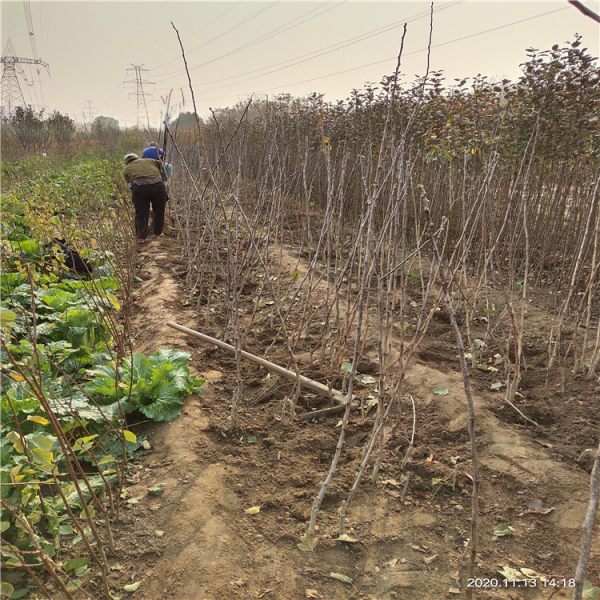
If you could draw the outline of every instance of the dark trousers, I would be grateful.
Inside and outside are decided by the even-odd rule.
[[[147,238],[148,232],[148,224],[150,209],[152,205],[153,217],[152,221],[153,227],[153,233],[158,236],[163,232],[164,222],[165,207],[168,197],[164,182],[139,186],[134,184],[132,191],[132,199],[135,209],[135,225],[137,237],[141,239]]]

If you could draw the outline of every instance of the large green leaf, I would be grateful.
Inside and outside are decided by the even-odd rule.
[[[135,354],[132,358],[132,360],[128,359],[124,360],[124,367],[126,371],[133,374],[133,378],[134,384],[138,379],[150,380],[152,375],[153,367],[150,359],[142,354]],[[130,377],[124,377],[127,381]]]
[[[101,377],[106,377],[114,379],[116,376],[116,371],[114,367],[110,364],[97,364],[92,368],[87,370],[88,375],[93,375]]]
[[[54,413],[62,420],[73,417],[99,423],[104,423],[108,419],[113,419],[118,412],[118,408],[116,404],[110,404],[106,406],[102,406],[100,409],[93,405],[81,392],[77,391],[70,397],[53,399],[49,401],[51,407]]]
[[[41,298],[42,302],[48,306],[58,311],[64,311],[76,298],[75,294],[55,287],[48,290]]]
[[[5,390],[0,402],[0,416],[2,422],[8,424],[14,420],[13,409],[20,421],[25,419],[27,415],[32,414],[39,409],[40,405],[39,400],[31,395],[26,394],[22,386],[16,386]]]
[[[190,355],[189,353],[173,349],[164,349],[155,352],[150,357],[150,361],[155,365],[162,363],[170,363],[178,367],[187,366]]]
[[[25,274],[13,272],[5,272],[3,271],[0,275],[0,288],[3,293],[3,296],[8,292],[14,289],[26,281],[27,276]]]
[[[70,280],[65,280],[58,286],[67,290],[84,290],[89,293],[96,295],[98,291],[107,293],[118,290],[120,286],[117,278],[113,277],[102,277],[93,279],[93,282],[84,279]]]
[[[37,339],[46,338],[53,335],[56,329],[56,323],[51,321],[44,321],[37,324],[36,331]]]
[[[183,404],[183,399],[174,385],[170,383],[163,383],[156,388],[156,396],[151,403],[144,405],[138,407],[140,411],[149,418],[158,421],[171,421],[179,415]]]
[[[72,329],[77,328],[87,329],[95,323],[95,316],[93,312],[88,309],[72,308],[67,310],[66,315],[66,320]]]
[[[33,239],[23,239],[23,240],[12,242],[13,251],[18,252],[22,252],[29,258],[40,258],[44,253],[43,247],[41,243],[37,240]]]
[[[167,381],[169,381],[171,372],[177,368],[172,363],[168,362],[162,362],[155,365],[152,371],[151,380],[153,384],[161,383]]]
[[[180,367],[177,369],[172,370],[169,374],[169,380],[175,387],[178,390],[185,393],[190,391],[190,382],[189,369],[186,367]]]
[[[115,384],[115,379],[105,376],[104,376],[94,378],[94,379],[86,384],[85,388],[86,392],[93,396],[100,403],[104,403],[107,401],[96,396],[103,396],[110,399],[115,400],[117,399],[117,392],[119,391]]]

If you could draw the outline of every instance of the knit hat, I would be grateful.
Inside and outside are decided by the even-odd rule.
[[[124,156],[124,160],[125,164],[127,164],[132,161],[135,160],[139,159],[139,157],[137,154],[133,153],[129,153]]]

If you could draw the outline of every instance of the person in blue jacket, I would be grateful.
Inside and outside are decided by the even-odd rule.
[[[157,144],[154,142],[149,142],[147,147],[142,151],[142,158],[158,159],[162,159],[164,153],[162,149],[157,147]]]

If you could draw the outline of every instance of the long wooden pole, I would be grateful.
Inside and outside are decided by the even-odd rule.
[[[346,404],[346,396],[337,390],[330,390],[326,385],[291,371],[267,360],[242,350],[240,355],[290,380],[295,381],[299,379],[302,386],[311,390],[323,397],[335,399],[339,404]],[[235,347],[227,343],[171,321],[167,321],[166,324],[171,327],[192,336],[197,337],[206,342],[232,352],[235,352]]]

